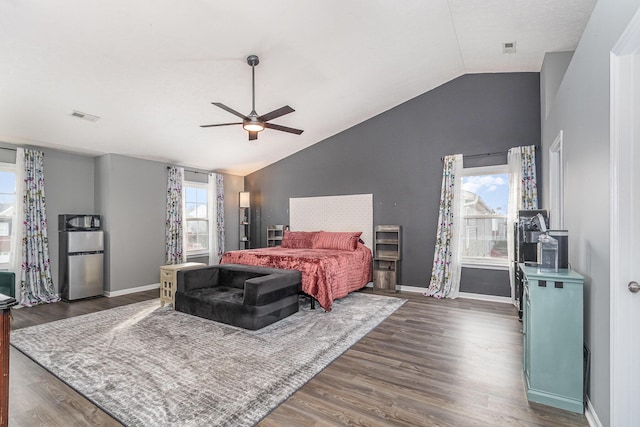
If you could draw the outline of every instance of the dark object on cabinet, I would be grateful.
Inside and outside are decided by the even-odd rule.
[[[513,269],[515,290],[518,303],[518,313],[519,319],[522,319],[523,309],[523,289],[522,280],[517,263],[533,262],[537,262],[537,247],[538,237],[542,234],[541,225],[538,219],[538,214],[542,215],[545,221],[545,228],[548,229],[548,218],[546,210],[518,210],[518,220],[514,225],[514,235],[515,257]]]

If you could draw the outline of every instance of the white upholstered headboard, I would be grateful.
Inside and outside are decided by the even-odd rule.
[[[295,198],[289,198],[289,223],[292,231],[362,231],[361,238],[369,249],[373,248],[373,194],[358,194],[356,195],[330,196]]]

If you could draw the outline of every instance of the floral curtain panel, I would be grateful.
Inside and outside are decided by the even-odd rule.
[[[537,183],[536,178],[536,162],[535,157],[536,147],[533,145],[520,147],[521,165],[521,209],[538,209]]]
[[[218,264],[222,255],[225,251],[224,216],[224,194],[223,175],[214,173],[209,175],[208,186],[208,201],[210,216],[210,223],[213,224],[209,229],[210,237],[209,254],[209,265]]]
[[[219,259],[225,251],[225,229],[224,206],[224,180],[222,174],[215,174],[216,192],[216,224],[217,246],[217,255]]]
[[[60,300],[55,291],[51,275],[48,243],[45,196],[43,153],[35,150],[25,149],[23,153],[24,163],[18,167],[24,167],[24,181],[22,203],[23,220],[22,229],[22,262],[20,276],[20,304],[24,306],[32,306],[37,304],[55,302]],[[16,204],[20,205],[19,199]]]
[[[166,245],[166,265],[184,263],[186,254],[184,250],[183,229],[183,211],[184,207],[183,196],[183,190],[184,172],[183,168],[172,166],[168,171],[167,197],[166,204],[166,225],[165,229]]]
[[[439,214],[434,258],[430,283],[428,289],[424,294],[438,298],[453,298],[457,297],[460,282],[461,262],[461,253],[459,249],[461,240],[461,218],[460,214],[461,182],[460,171],[462,167],[463,158],[461,154],[449,155],[444,158]]]
[[[512,224],[516,223],[518,219],[518,211],[525,209],[538,209],[538,203],[535,152],[535,146],[512,147],[508,152],[507,159],[510,183],[509,188],[509,197],[507,223]],[[508,227],[507,234],[507,239],[511,292],[511,300],[515,304],[516,300],[514,279],[513,278],[514,274],[515,248],[514,249],[515,237],[513,227]]]

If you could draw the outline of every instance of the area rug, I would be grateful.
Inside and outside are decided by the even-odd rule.
[[[307,301],[296,314],[257,331],[249,331],[174,311],[167,306],[160,308],[157,299],[17,330],[11,332],[12,345],[127,426],[247,426],[255,424],[404,303],[403,299],[360,293],[335,301],[330,314],[320,309],[311,310]]]

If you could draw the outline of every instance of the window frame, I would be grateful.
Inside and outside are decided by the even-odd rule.
[[[185,181],[183,183],[183,193],[184,215],[183,219],[184,223],[183,229],[185,234],[185,253],[188,259],[190,257],[209,255],[210,249],[212,243],[210,238],[211,234],[211,219],[210,221],[211,212],[209,212],[209,199],[210,197],[208,183],[205,183],[193,181]],[[187,210],[186,191],[187,187],[199,189],[203,189],[207,191],[207,198],[204,203],[207,211],[207,217],[201,217],[187,218]],[[186,246],[187,244],[187,223],[190,221],[203,221],[207,223],[207,247],[205,248],[188,251]],[[197,233],[198,237],[202,233]],[[197,205],[200,205],[199,200]]]
[[[463,256],[461,262],[463,267],[481,269],[504,270],[508,270],[509,266],[509,261],[508,257],[503,259],[499,258],[475,257]],[[466,167],[462,168],[460,182],[462,186],[462,178],[471,176],[494,175],[505,175],[509,178],[509,173],[508,164],[500,164],[498,165],[471,167]],[[464,213],[464,203],[460,203],[461,232],[466,234],[467,231],[465,225],[467,216]],[[509,201],[507,196],[507,206],[504,215],[500,215],[500,218],[507,218],[509,209],[508,205]],[[459,244],[464,245],[465,240],[464,236]],[[510,181],[508,178],[507,184],[509,187]],[[461,197],[464,190],[461,187]],[[509,231],[507,228],[507,235]]]
[[[10,231],[9,238],[10,236],[9,245],[10,245],[9,252],[9,260],[6,262],[0,262],[0,270],[9,270],[11,267],[11,250],[14,246],[13,241],[14,238],[13,227],[15,225],[16,213],[16,203],[17,199],[16,190],[15,180],[17,179],[17,171],[16,164],[12,163],[0,162],[0,171],[13,173],[15,177],[14,180],[13,196],[14,198],[14,211],[11,217],[11,221],[9,231]],[[9,194],[7,193],[1,193],[4,194]]]

